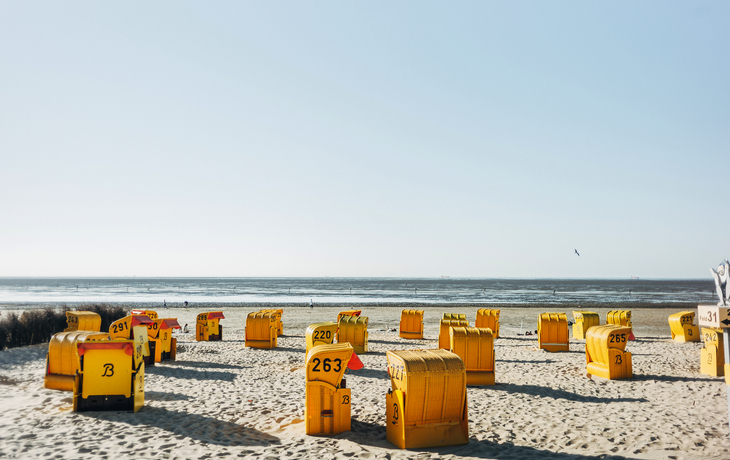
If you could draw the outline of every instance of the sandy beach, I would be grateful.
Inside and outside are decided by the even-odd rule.
[[[369,353],[360,356],[365,368],[347,373],[347,386],[352,389],[352,430],[333,437],[316,437],[304,435],[304,389],[305,329],[311,323],[335,320],[338,311],[355,306],[284,307],[284,334],[273,351],[244,348],[245,317],[255,308],[223,308],[223,342],[195,342],[192,334],[179,333],[177,361],[160,363],[146,370],[145,407],[137,413],[115,412],[73,413],[71,393],[44,389],[43,382],[47,344],[0,351],[0,458],[151,458],[190,459],[250,457],[255,458],[501,458],[551,458],[730,459],[726,387],[722,378],[700,375],[700,343],[676,343],[671,340],[666,318],[678,308],[633,308],[635,341],[626,346],[633,356],[634,379],[610,381],[586,376],[584,342],[571,339],[570,352],[552,353],[536,349],[537,338],[518,334],[520,330],[536,330],[537,315],[545,308],[501,308],[501,338],[495,341],[496,386],[468,388],[470,441],[468,445],[422,450],[399,450],[385,440],[385,395],[391,383],[386,372],[386,350],[437,348],[438,320],[443,312],[466,313],[471,325],[478,307],[425,307],[425,340],[407,340],[397,337],[400,308],[374,304],[360,306],[369,318]],[[156,309],[161,317],[175,317],[194,331],[196,313],[214,309],[192,304],[190,308]],[[608,308],[596,309],[603,321]]]

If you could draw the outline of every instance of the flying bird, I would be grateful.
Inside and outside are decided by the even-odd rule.
[[[580,255],[577,250],[578,249],[574,249],[575,252],[579,257]]]

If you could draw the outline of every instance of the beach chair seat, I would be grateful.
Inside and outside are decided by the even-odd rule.
[[[488,328],[466,327],[450,327],[450,351],[460,357],[464,363],[466,374],[466,385],[471,385],[478,386],[495,384],[495,373],[494,338],[492,330]]]
[[[586,370],[588,374],[610,379],[631,379],[633,375],[631,353],[624,350],[631,334],[631,328],[627,326],[607,325],[590,327],[586,334],[586,359],[587,363]]]
[[[391,381],[391,388],[386,396],[386,437],[389,442],[402,449],[438,447],[465,444],[469,442],[465,367],[461,358],[448,350],[400,350],[387,352],[388,369]]]
[[[320,322],[322,323],[311,324],[307,329],[305,333],[306,347],[307,354],[313,347],[321,345],[328,345],[333,343],[336,335],[338,324],[333,322]]]
[[[68,391],[72,391],[74,377],[80,366],[80,362],[77,347],[78,343],[87,341],[92,342],[109,340],[109,336],[107,333],[78,330],[76,331],[61,332],[53,335],[49,343],[49,349],[47,354],[46,369],[44,380],[44,388]]]
[[[468,320],[465,319],[465,315],[463,315],[464,318],[459,319],[455,319],[443,318],[440,320],[439,329],[438,348],[448,350],[450,349],[450,327],[468,327],[469,325]]]
[[[672,339],[677,342],[697,342],[701,340],[698,326],[693,324],[694,323],[695,313],[694,311],[684,311],[670,315],[668,319]]]
[[[401,338],[412,339],[423,339],[423,333],[424,325],[423,320],[424,310],[413,310],[405,309],[402,310],[399,331],[399,335]]]
[[[573,333],[573,337],[578,340],[585,340],[586,332],[590,327],[600,325],[600,318],[597,313],[588,311],[573,311],[574,322],[572,326]]]
[[[264,349],[272,349],[277,347],[277,330],[275,317],[269,312],[260,311],[249,313],[246,320],[245,339],[245,347]]]
[[[73,411],[77,412],[106,410],[129,411],[137,412],[144,404],[144,366],[141,343],[134,340],[114,340],[108,341],[78,343],[78,352],[80,359],[80,370],[75,374],[73,389]]]
[[[569,351],[569,331],[567,321],[567,315],[564,313],[544,313],[539,315],[538,320],[538,344],[539,348],[551,352],[558,352]]]
[[[704,346],[701,350],[701,373],[712,376],[725,376],[724,363],[724,342],[723,329],[711,328],[702,327],[701,331],[704,342]]]
[[[305,423],[305,431],[307,435],[335,435],[351,429],[351,390],[346,387],[343,377],[349,361],[353,352],[352,346],[348,343],[325,344],[314,347],[307,352],[306,361]]]
[[[359,317],[361,314],[361,310],[347,310],[338,313],[337,322],[338,324],[343,316],[357,316]]]
[[[260,311],[262,312],[271,313],[275,320],[275,324],[277,329],[277,336],[283,335],[283,325],[282,321],[283,309],[265,309]]]
[[[357,354],[368,353],[368,317],[358,316],[342,316],[338,322],[337,337],[337,343],[349,343]]]
[[[475,327],[480,328],[487,328],[491,329],[493,334],[493,338],[495,339],[499,338],[499,325],[500,309],[479,309],[477,312],[475,322]]]
[[[215,311],[213,312],[207,312],[198,314],[196,320],[196,341],[222,341],[222,326],[219,321],[226,318],[221,311]]]
[[[81,331],[90,331],[99,332],[101,327],[101,316],[97,313],[85,311],[67,311],[66,314],[67,328],[62,332]]]

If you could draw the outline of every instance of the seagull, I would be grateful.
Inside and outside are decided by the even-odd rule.
[[[577,250],[578,249],[574,249],[575,252],[579,257],[580,255]]]

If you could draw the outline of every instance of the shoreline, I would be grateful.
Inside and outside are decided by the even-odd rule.
[[[313,303],[315,308],[321,308],[340,307],[349,309],[378,308],[420,309],[425,308],[487,308],[492,309],[509,308],[606,309],[616,310],[627,309],[676,309],[681,310],[694,309],[701,304],[714,305],[713,301],[705,303],[683,301],[669,302],[627,302],[623,301],[611,302],[536,302],[520,303],[456,302],[391,302],[387,301],[371,302],[327,302],[321,301]],[[0,311],[5,310],[58,308],[68,307],[75,308],[85,305],[101,304],[113,306],[128,306],[132,308],[163,308],[167,309],[202,308],[309,308],[309,303],[297,302],[189,302],[187,306],[152,302],[77,301],[69,302],[0,302]]]

